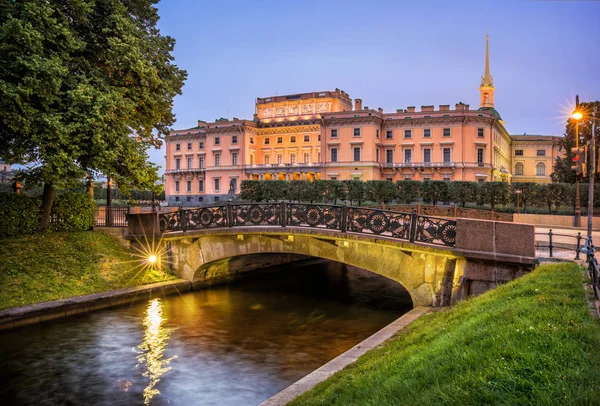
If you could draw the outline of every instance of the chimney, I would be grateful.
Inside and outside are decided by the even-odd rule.
[[[207,123],[205,121],[199,120],[198,121],[198,127],[206,127]]]
[[[469,106],[467,103],[465,106],[465,110],[468,111],[469,110]]]
[[[433,105],[429,105],[427,106],[421,106],[421,112],[432,112],[434,111],[434,107]]]
[[[362,110],[362,99],[355,99],[355,106],[354,110],[357,111]]]
[[[442,111],[449,111],[449,107],[451,106],[448,105],[439,105],[439,110]]]
[[[462,102],[455,104],[455,110],[460,111],[464,110],[464,104]]]
[[[407,110],[410,114],[411,113],[415,112],[415,106],[409,106],[408,108],[407,106]]]
[[[379,113],[383,113],[383,109],[380,107],[379,106],[378,111]]]

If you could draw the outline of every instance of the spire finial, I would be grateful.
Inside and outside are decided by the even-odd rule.
[[[491,75],[490,74],[489,53],[489,34],[486,28],[486,50],[485,65],[484,76],[482,77],[481,86],[486,86],[493,87],[493,79]]]

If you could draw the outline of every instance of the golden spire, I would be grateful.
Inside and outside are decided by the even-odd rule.
[[[489,33],[488,35],[486,31],[486,48],[485,67],[484,76],[482,77],[481,84],[482,88],[484,86],[493,87],[493,79],[491,75],[490,76],[489,54]]]

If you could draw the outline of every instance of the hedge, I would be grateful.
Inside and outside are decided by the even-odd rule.
[[[39,208],[40,200],[24,195],[10,194],[0,194],[0,237],[17,236],[17,235],[34,233],[38,229],[39,223]]]
[[[95,205],[90,200],[88,195],[84,194],[69,192],[65,192],[56,196],[53,203],[52,212],[53,220],[50,229],[54,231],[83,231],[88,230],[94,226]]]

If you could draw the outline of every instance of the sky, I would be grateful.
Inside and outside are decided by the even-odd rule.
[[[373,1],[303,0],[299,1],[227,0],[164,0],[158,4],[161,33],[175,38],[174,62],[189,74],[181,95],[174,102],[175,130],[195,127],[198,119],[212,122],[219,117],[252,119],[256,97],[341,89],[354,98],[362,98],[364,106],[389,112],[410,106],[454,104],[462,101],[474,108],[479,108],[479,85],[484,70],[486,29],[490,36],[490,63],[495,89],[495,103],[510,134],[563,135],[567,116],[577,93],[581,101],[600,100],[600,1]],[[164,167],[164,147],[150,152],[151,160]]]

